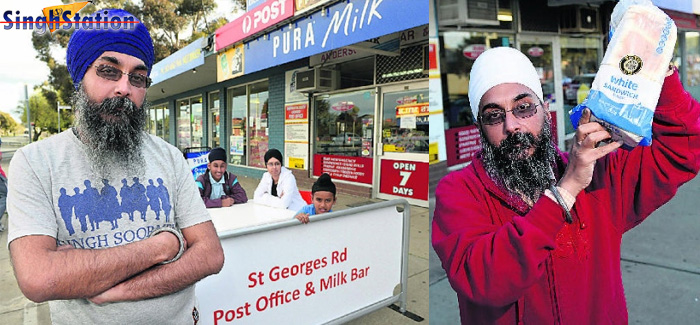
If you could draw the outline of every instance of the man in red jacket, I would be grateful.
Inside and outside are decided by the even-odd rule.
[[[548,102],[544,102],[538,75],[529,59],[514,48],[495,48],[484,52],[473,65],[470,77],[469,94],[473,112],[480,128],[483,150],[470,165],[445,177],[437,187],[432,242],[450,282],[458,295],[462,324],[627,324],[627,312],[620,268],[620,248],[622,234],[635,226],[674,196],[678,187],[694,177],[700,168],[700,105],[683,88],[676,70],[670,70],[664,82],[653,120],[653,141],[651,146],[617,150],[621,143],[605,143],[611,136],[599,123],[589,123],[590,111],[585,111],[575,135],[575,142],[569,154],[558,151],[552,142]]]

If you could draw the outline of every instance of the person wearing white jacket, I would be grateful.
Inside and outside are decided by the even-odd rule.
[[[263,174],[262,178],[254,193],[254,202],[258,204],[287,209],[297,211],[306,205],[298,190],[295,178],[291,171],[282,165],[283,158],[281,152],[276,149],[269,149],[264,156],[267,172]]]

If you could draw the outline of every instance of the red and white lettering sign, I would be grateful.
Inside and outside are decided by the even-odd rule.
[[[445,136],[447,160],[448,166],[451,166],[462,163],[470,162],[473,158],[481,149],[479,130],[475,125],[471,125],[471,126],[449,129],[445,131]]]
[[[486,45],[482,44],[472,44],[463,49],[463,55],[467,58],[473,60],[474,60],[486,50]]]
[[[393,160],[385,159],[381,161],[381,169],[380,192],[386,194],[422,200],[428,200],[428,188],[429,164],[426,162],[420,162],[401,160]]]
[[[261,31],[294,15],[294,0],[269,0],[262,4],[247,12],[243,15],[230,23],[223,26],[216,31],[216,50],[218,51],[247,37]]]
[[[372,169],[373,159],[364,157],[356,157],[329,155],[324,155],[316,154],[314,157],[314,175],[319,176],[326,172],[334,179],[343,180],[368,184],[372,184],[372,180],[373,174]]]
[[[299,119],[307,119],[308,115],[308,104],[295,104],[291,105],[287,105],[285,106],[286,112],[286,119],[288,120]]]

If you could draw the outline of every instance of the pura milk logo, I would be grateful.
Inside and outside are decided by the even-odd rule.
[[[43,33],[47,30],[52,33],[61,28],[67,30],[71,28],[88,30],[92,29],[101,30],[133,29],[138,21],[134,16],[115,16],[109,15],[108,11],[98,11],[92,14],[86,14],[82,15],[78,12],[93,1],[84,1],[70,4],[47,7],[42,10],[43,16],[23,13],[19,10],[5,10],[2,14],[2,21],[0,21],[4,30],[34,30],[38,33]]]

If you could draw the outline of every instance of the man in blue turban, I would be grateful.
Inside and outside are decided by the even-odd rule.
[[[75,86],[73,104],[78,126],[17,150],[10,164],[10,186],[7,199],[9,216],[8,241],[12,262],[19,286],[26,297],[36,302],[49,301],[53,324],[125,324],[196,323],[199,318],[193,284],[211,274],[218,273],[223,265],[223,250],[181,151],[164,141],[143,131],[147,117],[146,92],[151,83],[149,75],[154,62],[153,44],[147,28],[139,22],[128,28],[119,27],[111,29],[76,29],[70,39],[67,50],[67,66]],[[168,195],[146,195],[142,184],[153,184],[157,179],[159,186],[150,190]],[[124,10],[106,10],[107,16],[134,17]]]

